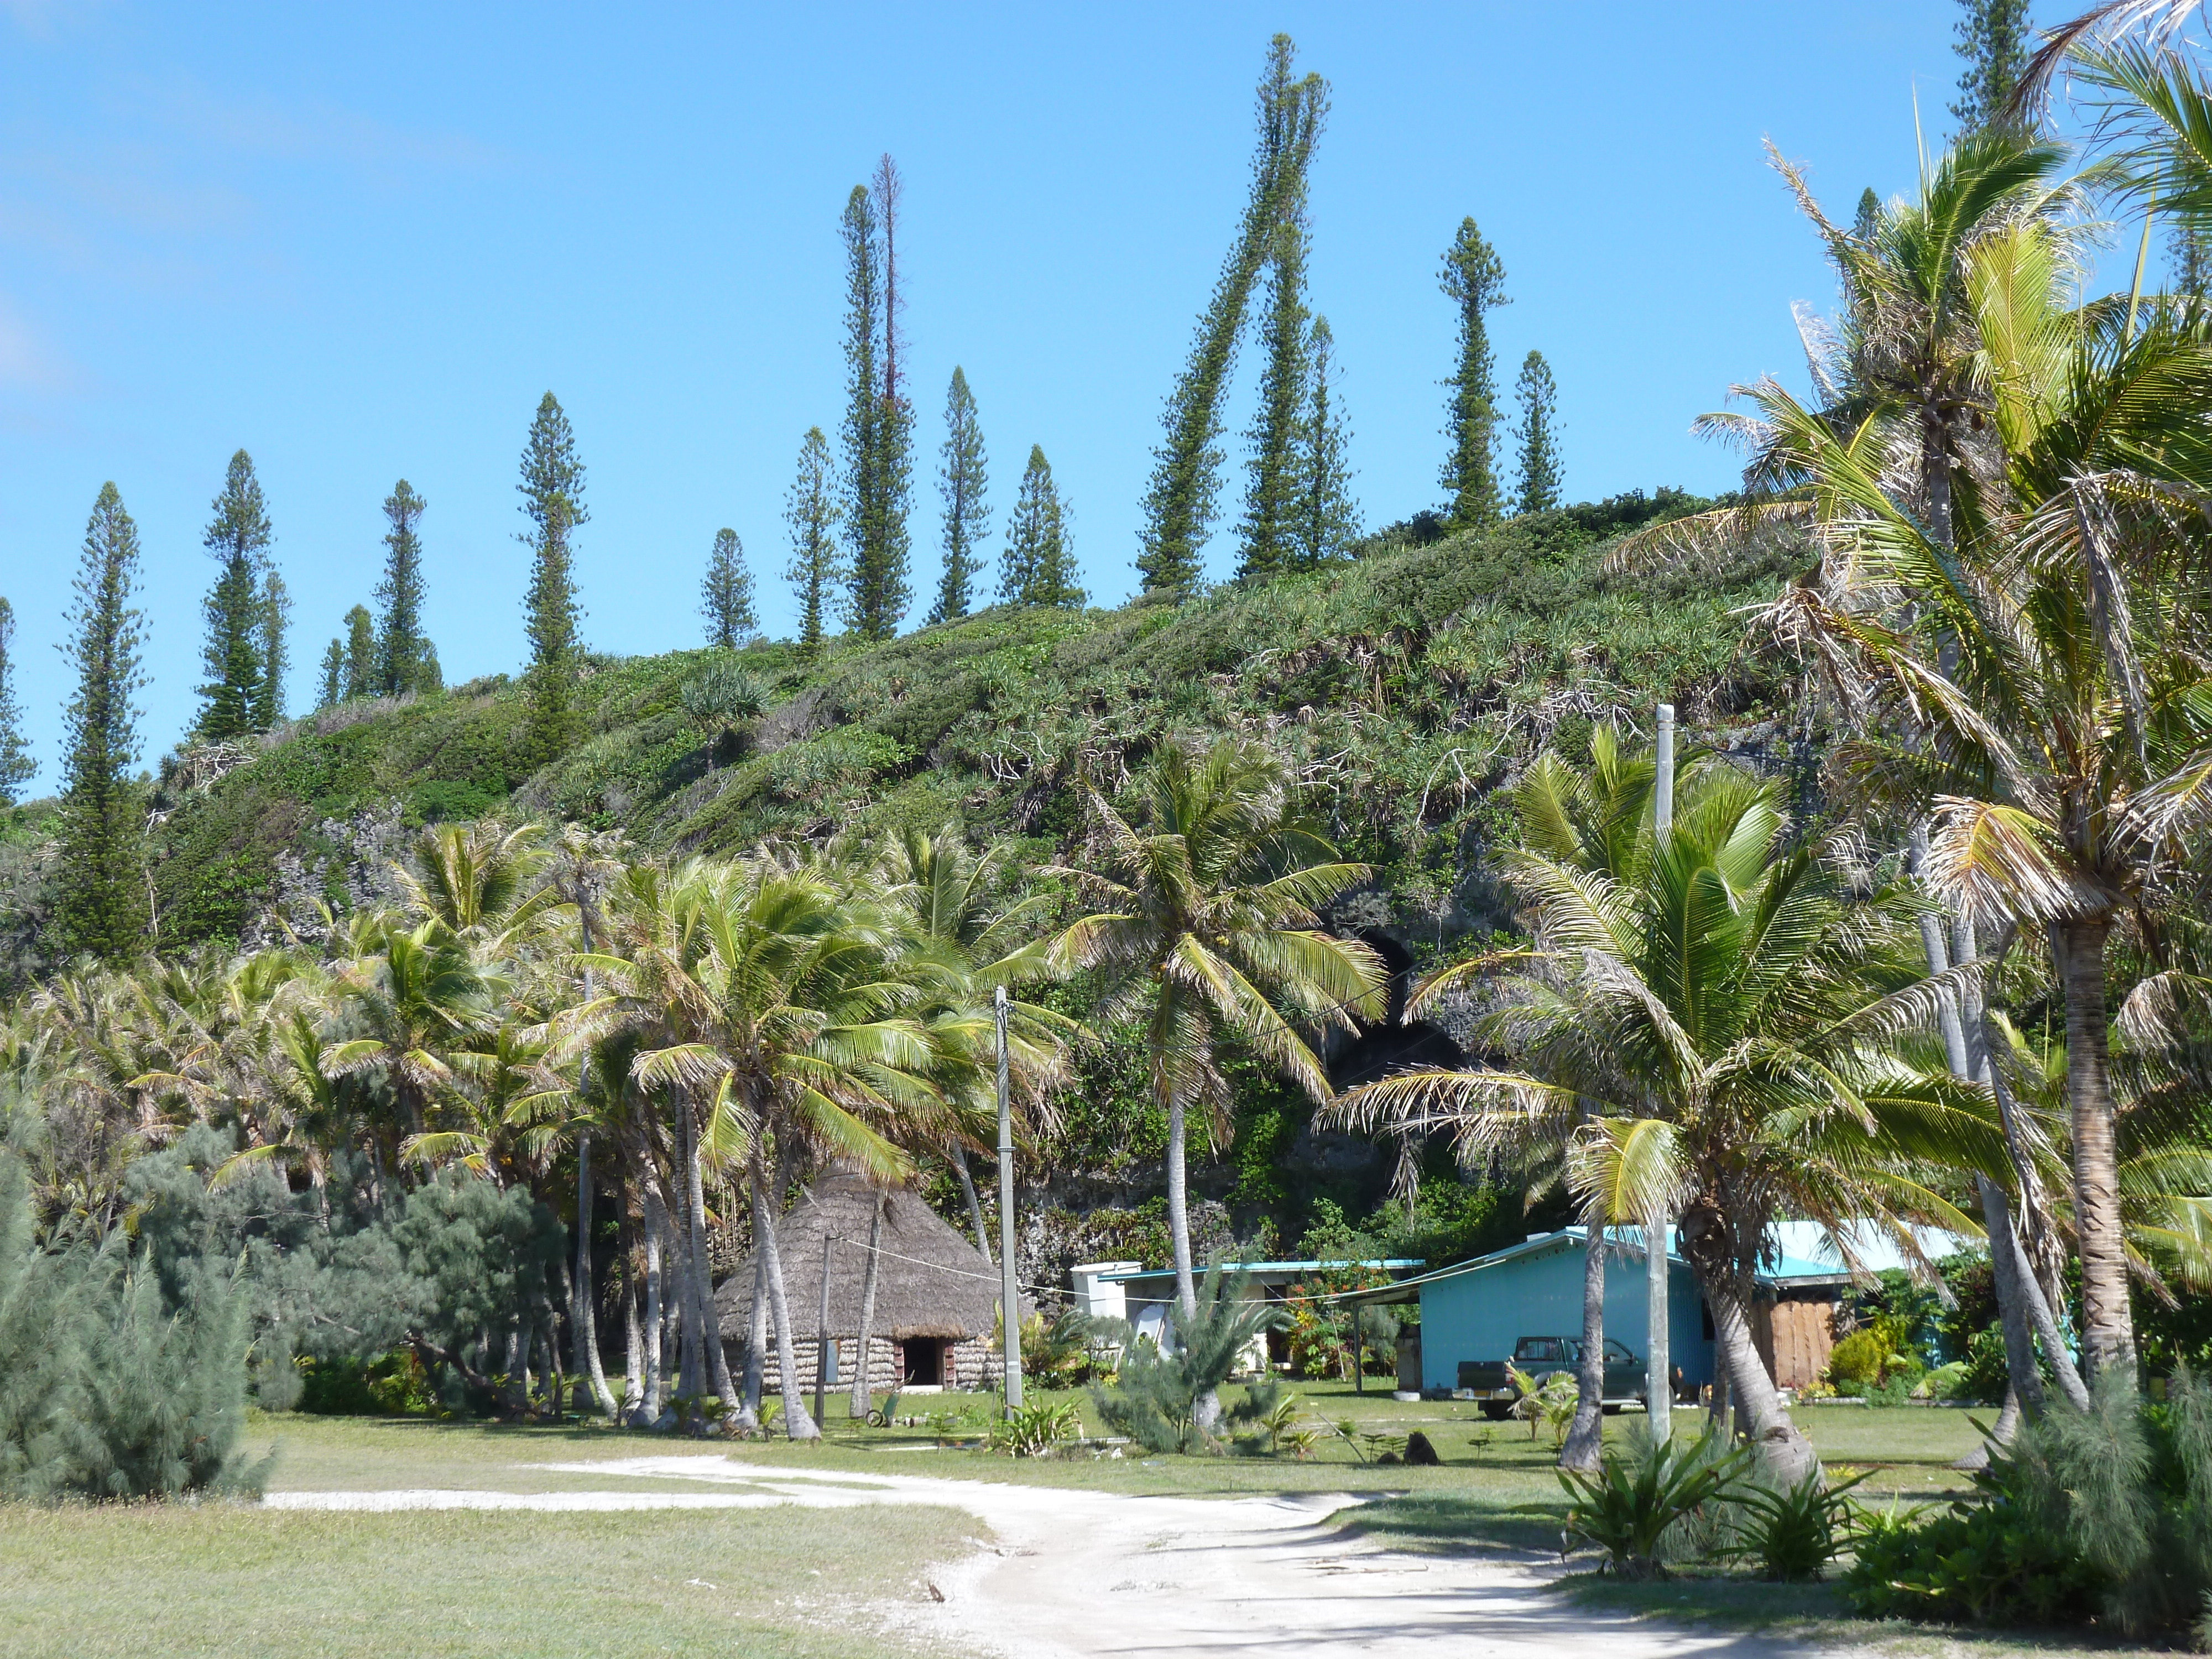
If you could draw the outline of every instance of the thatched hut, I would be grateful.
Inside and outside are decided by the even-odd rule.
[[[778,1224],[777,1232],[800,1387],[811,1390],[815,1382],[825,1250],[829,1293],[828,1335],[834,1340],[833,1386],[849,1389],[854,1364],[874,1204],[885,1208],[878,1246],[880,1258],[869,1343],[870,1386],[874,1392],[996,1386],[1000,1365],[992,1344],[1000,1289],[1000,1273],[990,1261],[911,1191],[881,1192],[855,1176],[834,1172],[816,1182]],[[733,1374],[741,1370],[750,1331],[756,1263],[749,1254],[714,1292],[720,1329]],[[763,1386],[773,1393],[780,1384],[771,1326],[763,1362]],[[1034,1310],[1024,1297],[1022,1314]]]

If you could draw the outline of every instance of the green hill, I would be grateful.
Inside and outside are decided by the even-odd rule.
[[[1590,721],[1619,712],[1648,724],[1650,704],[1670,696],[1691,726],[1766,737],[1765,714],[1788,694],[1792,667],[1743,648],[1740,609],[1774,592],[1780,567],[1695,575],[1613,576],[1602,568],[1615,531],[1703,504],[1665,492],[1515,520],[1497,532],[1389,548],[1322,574],[1221,588],[1180,604],[1141,599],[1110,611],[994,611],[872,647],[836,643],[811,659],[788,643],[586,662],[579,694],[586,738],[545,767],[526,770],[522,696],[504,675],[408,700],[342,704],[286,727],[251,757],[197,756],[165,764],[149,853],[164,947],[240,939],[283,891],[347,902],[349,881],[373,880],[375,844],[422,822],[507,811],[579,821],[668,853],[738,851],[772,836],[823,838],[842,830],[958,823],[977,839],[1018,837],[1057,856],[1079,839],[1086,781],[1113,793],[1148,750],[1178,735],[1238,729],[1267,733],[1297,765],[1344,848],[1381,871],[1368,924],[1433,942],[1501,921],[1486,878],[1494,789],[1547,740],[1574,747]],[[714,734],[686,718],[681,688],[718,655],[736,659],[772,690],[766,714]]]

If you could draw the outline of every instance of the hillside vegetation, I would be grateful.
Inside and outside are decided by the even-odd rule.
[[[1183,603],[1139,600],[1113,611],[995,611],[872,647],[836,643],[811,657],[790,643],[586,661],[578,694],[586,737],[547,766],[522,770],[524,702],[505,675],[423,696],[343,704],[280,729],[256,754],[173,758],[157,789],[149,854],[163,945],[245,939],[276,905],[303,923],[316,896],[341,910],[375,878],[380,848],[420,823],[501,812],[575,820],[670,854],[738,851],[769,839],[957,823],[974,839],[1021,838],[1034,854],[1064,854],[1080,841],[1086,785],[1114,793],[1152,747],[1173,738],[1236,730],[1264,733],[1299,767],[1310,802],[1348,854],[1377,866],[1380,902],[1361,922],[1431,943],[1503,921],[1486,879],[1493,792],[1535,748],[1616,714],[1647,723],[1653,702],[1671,696],[1689,724],[1783,753],[1766,713],[1785,699],[1795,667],[1744,645],[1740,608],[1772,595],[1781,570],[1756,567],[1712,576],[1609,576],[1603,556],[1625,527],[1705,504],[1664,492],[1514,520],[1498,531],[1393,547],[1312,575],[1220,587]],[[683,687],[714,661],[735,659],[769,690],[766,713],[732,729],[695,724],[683,706]]]

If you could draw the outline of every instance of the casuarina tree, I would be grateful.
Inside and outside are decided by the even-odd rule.
[[[195,727],[198,736],[214,742],[232,739],[255,731],[266,670],[261,623],[261,562],[272,535],[263,495],[249,453],[241,448],[232,456],[222,489],[216,498],[203,543],[218,566],[218,577],[203,603],[206,634],[202,654],[207,682],[198,689],[203,703]]]
[[[131,605],[139,580],[139,544],[135,526],[112,481],[102,486],[88,526],[63,653],[76,677],[76,690],[65,712],[58,929],[66,950],[106,957],[119,956],[133,948],[143,933],[147,911],[142,895],[137,805],[131,775],[141,749],[134,696],[147,682],[141,670],[142,613]]]
[[[1002,557],[1000,599],[1011,605],[1080,609],[1087,595],[1076,583],[1066,510],[1042,447],[1033,445],[1022,481]]]
[[[1152,477],[1146,495],[1139,565],[1145,591],[1181,591],[1199,580],[1201,554],[1213,520],[1220,483],[1220,398],[1231,367],[1252,286],[1270,252],[1279,225],[1283,197],[1303,177],[1307,155],[1298,145],[1306,105],[1325,100],[1326,85],[1316,75],[1291,80],[1295,46],[1288,35],[1279,34],[1273,40],[1257,94],[1260,138],[1252,165],[1251,191],[1238,233],[1200,323],[1191,352],[1169,396]]]
[[[576,456],[571,424],[550,390],[542,398],[522,456],[521,508],[532,527],[517,537],[533,551],[532,574],[525,602],[531,659],[526,677],[526,697],[530,714],[532,757],[542,763],[561,752],[573,734],[574,715],[572,702],[581,614],[573,574],[572,534],[590,517],[584,503],[585,467]]]
[[[423,633],[422,612],[425,595],[418,526],[428,504],[403,477],[382,505],[389,527],[383,539],[387,550],[384,578],[376,591],[381,606],[377,640],[379,690],[381,695],[395,696],[425,689],[422,670],[431,648]]]
[[[792,533],[792,559],[784,574],[796,592],[800,609],[799,643],[809,651],[818,648],[824,639],[827,605],[844,574],[836,534],[840,512],[832,484],[830,456],[825,435],[818,426],[805,434],[795,480],[787,496],[785,517]]]
[[[973,396],[962,368],[955,365],[948,390],[945,416],[946,436],[940,452],[939,488],[944,501],[944,563],[939,593],[927,619],[933,624],[966,617],[971,605],[971,584],[982,562],[980,547],[989,529],[985,445]]]
[[[702,585],[702,613],[706,620],[708,644],[722,649],[734,649],[744,644],[758,631],[752,577],[745,563],[741,542],[735,530],[726,527],[716,532]]]
[[[1518,476],[1515,510],[1520,514],[1552,510],[1560,505],[1561,474],[1558,443],[1555,385],[1541,353],[1532,349],[1525,359],[1516,381],[1516,396],[1520,415],[1514,431],[1518,443]]]
[[[1453,529],[1480,528],[1497,524],[1503,512],[1494,451],[1494,435],[1498,417],[1493,355],[1487,331],[1486,312],[1510,301],[1503,290],[1506,274],[1500,258],[1470,216],[1464,218],[1443,261],[1440,279],[1442,289],[1458,307],[1457,362],[1449,386],[1447,434],[1450,445],[1441,479],[1449,498],[1447,521]]]
[[[12,606],[4,597],[0,597],[0,807],[15,805],[20,789],[37,771],[22,731],[21,708],[14,692],[12,650],[15,625]]]

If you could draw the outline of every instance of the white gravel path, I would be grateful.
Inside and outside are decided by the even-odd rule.
[[[930,1584],[945,1600],[886,1609],[887,1619],[916,1634],[1014,1659],[1310,1658],[1352,1653],[1383,1659],[1798,1659],[1814,1651],[1801,1644],[1669,1626],[1577,1609],[1545,1589],[1557,1565],[1500,1552],[1460,1555],[1407,1554],[1327,1526],[1328,1516],[1358,1500],[1341,1495],[1207,1499],[1153,1497],[902,1475],[866,1476],[748,1465],[718,1455],[686,1455],[533,1466],[548,1472],[680,1480],[692,1491],[514,1493],[454,1490],[270,1493],[270,1506],[306,1509],[483,1509],[561,1510],[848,1506],[883,1503],[926,1504],[967,1510],[986,1523],[995,1541],[934,1571]]]

